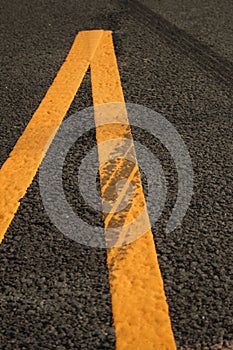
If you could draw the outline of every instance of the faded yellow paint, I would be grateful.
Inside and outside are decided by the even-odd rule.
[[[105,165],[100,170],[101,189],[103,201],[115,196],[115,183],[122,178],[122,173],[128,165],[125,158],[129,148],[134,151],[135,161],[124,174],[133,184],[134,195],[130,205],[118,213],[117,208],[126,195],[124,187],[118,194],[118,200],[114,202],[111,213],[105,215],[105,229],[107,233],[109,227],[118,227],[118,237],[108,237],[108,232],[106,239],[122,243],[121,237],[124,226],[138,218],[139,214],[143,212],[139,227],[142,232],[147,232],[134,242],[124,246],[108,249],[107,263],[108,263],[113,316],[116,333],[116,350],[174,350],[176,347],[170,322],[167,304],[164,291],[162,279],[157,259],[154,242],[149,222],[135,151],[126,111],[124,107],[124,99],[112,39],[111,32],[104,32],[103,36],[92,60],[91,65],[92,95],[95,107],[96,136],[99,147],[99,159],[101,165],[110,154],[114,153],[115,161]],[[123,153],[116,154],[116,144],[112,141],[112,146],[108,143],[106,148],[100,147],[102,142],[121,138],[119,149],[123,149]],[[101,106],[100,103],[121,102],[121,104],[113,106]],[[126,138],[132,142],[126,141],[127,147],[120,147]],[[128,182],[124,185],[128,187]]]

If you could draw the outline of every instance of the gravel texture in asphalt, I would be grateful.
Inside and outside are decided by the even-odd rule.
[[[198,16],[192,19],[193,27],[189,30],[177,20],[173,20],[161,6],[156,14],[138,2],[126,1],[112,1],[107,3],[103,0],[92,2],[31,0],[9,1],[4,0],[0,3],[1,49],[1,104],[0,161],[2,165],[42,99],[65,58],[77,33],[82,30],[99,29],[109,29],[113,31],[114,44],[126,102],[140,104],[159,112],[173,124],[186,144],[192,160],[194,173],[194,188],[192,200],[181,227],[170,233],[165,233],[165,225],[175,203],[178,182],[175,164],[164,146],[152,137],[133,129],[134,138],[150,149],[160,161],[166,176],[168,191],[166,203],[161,217],[152,227],[171,317],[172,326],[178,349],[232,349],[233,325],[232,250],[233,246],[232,189],[232,66],[227,33],[226,42],[218,35],[214,46],[209,45],[212,38],[201,32],[199,38],[193,28],[201,26]],[[115,349],[115,343],[105,250],[86,247],[68,239],[51,223],[41,200],[37,174],[7,232],[4,240],[0,247],[0,304],[1,316],[0,347],[5,350],[16,349],[83,349]],[[68,201],[79,215],[89,222],[102,224],[101,219],[83,205],[78,189],[77,173],[79,164],[91,145],[95,145],[95,133],[91,132],[71,148],[66,160],[63,177],[64,187]],[[66,117],[92,104],[90,76],[88,72]],[[212,16],[219,27],[226,11],[225,7],[218,17]],[[189,0],[186,10],[194,6]],[[176,9],[178,19],[180,12]]]

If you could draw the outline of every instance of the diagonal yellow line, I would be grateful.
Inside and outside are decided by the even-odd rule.
[[[67,57],[41,103],[28,124],[24,132],[17,142],[12,151],[0,170],[0,243],[3,238],[5,233],[13,218],[20,204],[20,200],[25,194],[35,175],[40,164],[53,137],[61,123],[81,83],[100,40],[103,34],[102,30],[80,32],[77,36]]]
[[[141,230],[146,233],[134,242],[123,247],[115,247],[108,250],[107,262],[109,271],[110,289],[112,297],[112,305],[114,324],[116,331],[116,350],[172,350],[176,349],[168,311],[168,307],[163,287],[163,283],[158,263],[151,229],[144,231],[148,226],[148,215],[146,211],[141,224]],[[101,143],[115,138],[115,129],[110,127],[110,123],[120,123],[129,125],[126,110],[123,106],[116,107],[101,106],[102,103],[118,102],[125,103],[113,45],[111,32],[104,32],[99,45],[91,62],[91,69],[92,91],[95,110],[96,135],[98,147],[99,160],[101,165],[106,157],[105,152],[117,156],[114,142],[111,150],[111,145],[106,149],[99,147]],[[134,219],[136,213],[146,206],[142,188],[135,153],[135,167],[132,175],[137,184],[138,191],[128,212],[125,213],[126,223]],[[100,178],[104,184],[109,184],[108,178],[117,173],[118,168],[122,166],[122,160],[118,160],[110,174],[100,167]],[[118,137],[126,138],[126,128],[122,126],[121,133],[118,125]],[[127,138],[133,141],[131,133],[128,127]],[[108,216],[105,220],[105,227],[106,233],[109,223]],[[106,186],[102,192],[103,201],[105,193]],[[121,227],[119,227],[119,237],[121,234]],[[119,159],[123,155],[119,154]]]

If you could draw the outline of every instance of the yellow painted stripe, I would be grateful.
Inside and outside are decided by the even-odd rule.
[[[137,163],[131,165],[125,158],[125,154],[118,153],[118,160],[101,168],[100,171],[101,189],[103,200],[108,199],[109,195],[114,195],[114,183],[121,178],[123,172],[127,172],[129,180],[135,184],[134,189],[135,193],[131,207],[120,213],[106,214],[105,219],[105,231],[112,225],[122,223],[122,213],[124,223],[129,223],[144,209],[144,214],[139,227],[147,233],[132,243],[122,247],[109,248],[107,260],[109,272],[110,286],[114,324],[116,331],[116,350],[174,350],[176,347],[170,322],[166,300],[164,292],[163,283],[158,263],[152,233],[148,225],[149,221]],[[96,133],[100,164],[106,157],[106,153],[116,152],[115,141],[106,148],[101,147],[102,142],[119,138],[126,138],[130,140],[129,147],[134,149],[133,141],[125,108],[121,105],[115,108],[99,105],[103,103],[114,102],[120,102],[124,103],[124,99],[112,39],[111,32],[104,32],[91,63],[91,71],[92,89],[95,111]],[[122,201],[127,192],[121,191],[119,200]],[[117,238],[120,243],[123,228],[119,228],[119,234]],[[114,239],[114,237],[106,237],[106,239]],[[118,202],[113,209],[118,207]]]
[[[1,242],[7,229],[11,222],[20,204],[20,200],[25,194],[28,187],[31,183],[51,141],[57,129],[61,123],[81,83],[90,63],[91,59],[94,54],[103,33],[101,30],[80,32],[77,36],[69,53],[65,61],[59,71],[55,79],[38,108],[31,119],[22,135],[18,140],[8,159],[4,163],[0,171],[0,242]]]

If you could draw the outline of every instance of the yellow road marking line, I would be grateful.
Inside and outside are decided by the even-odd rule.
[[[116,331],[116,350],[122,350],[145,350],[172,350],[176,348],[168,312],[168,308],[164,292],[162,279],[157,259],[152,233],[150,229],[142,237],[130,244],[123,247],[115,247],[108,250],[107,260],[108,264],[114,323]],[[108,107],[97,106],[102,103],[115,102],[125,103],[112,40],[111,32],[104,32],[99,45],[91,62],[91,73],[93,100],[96,107],[95,116],[97,144],[116,138],[114,127],[109,127],[108,123],[118,123],[118,137],[126,138],[126,129],[129,124],[126,111],[121,105],[117,109],[103,110]],[[142,201],[144,207],[146,206],[137,163],[135,163],[133,169],[128,176],[134,177],[139,189],[131,207],[125,213],[125,223],[132,221],[135,216],[135,212],[142,210]],[[101,190],[103,199],[105,199],[105,193],[112,180],[112,174],[117,172],[122,166],[122,158],[126,154],[119,154],[119,161],[114,164],[110,172],[104,167],[100,169]],[[100,163],[107,156],[101,152],[116,152],[114,142],[113,149],[109,149],[109,142],[108,149],[99,148],[99,155]],[[120,221],[117,213],[109,215],[105,219],[105,228],[107,228],[111,220],[115,217],[116,221]],[[147,227],[149,219],[146,210],[141,225],[142,231]],[[131,148],[134,140],[128,127],[127,138],[131,140]],[[125,194],[125,190],[121,192],[120,201]],[[107,125],[101,125],[104,119]],[[121,235],[121,227],[118,234]]]
[[[24,195],[34,176],[57,129],[61,123],[73,99],[90,64],[93,94],[93,99],[95,107],[102,103],[111,102],[124,102],[123,94],[112,39],[111,32],[97,31],[79,32],[65,61],[40,105],[0,171],[0,241],[1,241],[20,204],[20,200]],[[133,243],[123,247],[108,249],[108,263],[110,284],[112,299],[114,323],[116,330],[116,350],[159,349],[175,350],[175,344],[168,313],[168,308],[163,288],[163,283],[158,263],[141,184],[139,170],[137,164],[129,168],[129,173],[136,185],[135,194],[131,208],[124,212],[124,223],[130,222],[142,212],[141,221],[139,227],[144,230],[148,228],[147,233]],[[95,109],[96,132],[100,162],[106,155],[100,147],[100,142],[120,138],[126,138],[130,139],[130,145],[123,155],[119,154],[120,158],[126,157],[127,152],[132,149],[136,160],[133,141],[129,126],[126,109],[122,105],[114,108],[107,106]],[[113,167],[109,176],[104,166],[100,171],[102,194],[104,200],[106,192],[117,174],[121,173],[129,164],[121,158]],[[105,220],[105,229],[113,221],[120,222],[120,214],[116,213]],[[121,194],[121,200],[126,194],[124,190]],[[118,242],[120,242],[122,232],[119,232]],[[114,149],[104,151],[106,152],[114,151]],[[103,120],[107,125],[102,125]]]
[[[91,59],[94,54],[103,33],[101,30],[80,32],[77,36],[67,57],[41,103],[28,124],[24,132],[17,142],[14,148],[0,170],[0,242],[1,242],[7,229],[11,222],[20,204],[20,200],[25,194],[27,189],[31,183],[51,141],[53,136],[60,125],[78,89],[89,66]]]

